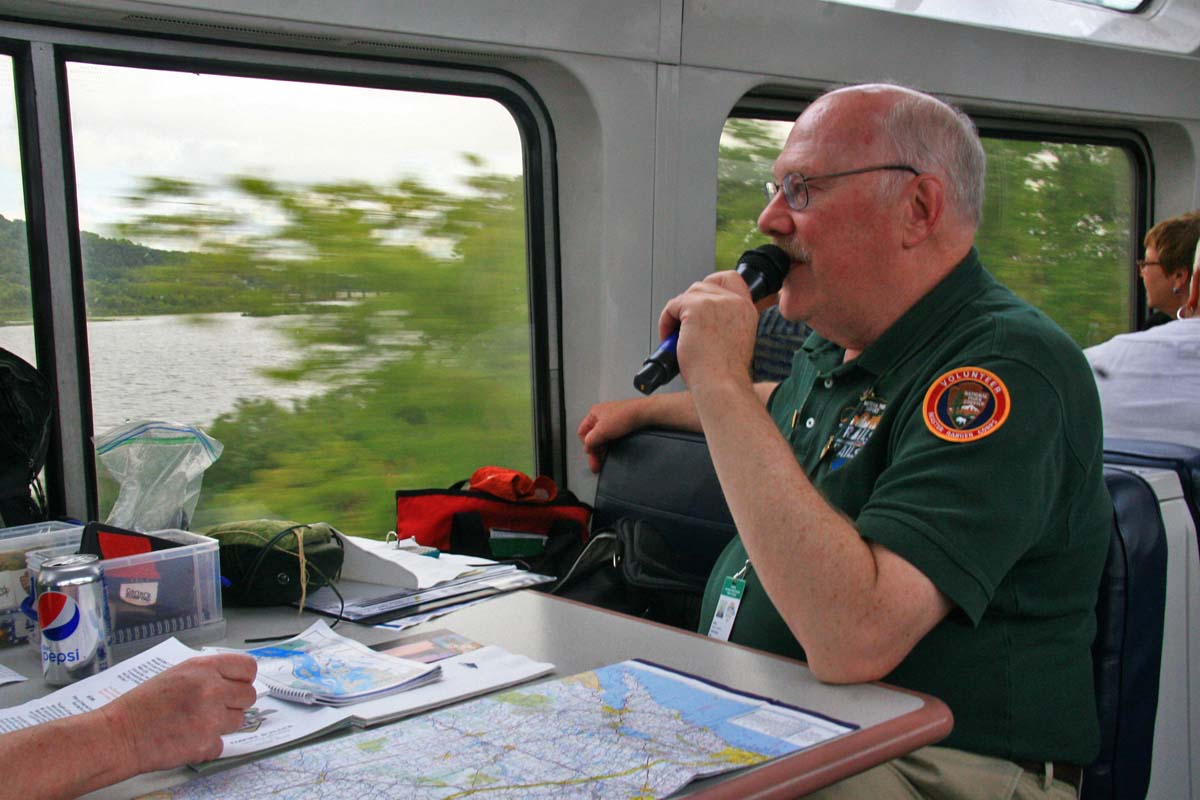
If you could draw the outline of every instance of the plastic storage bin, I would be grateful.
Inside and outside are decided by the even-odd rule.
[[[72,550],[78,546],[83,529],[81,525],[63,522],[52,521],[0,529],[0,648],[25,643],[37,632],[37,622],[20,608],[32,591],[32,584],[27,571],[26,558],[29,551],[42,548],[65,546]]]
[[[220,638],[225,630],[220,584],[218,542],[212,538],[179,530],[154,531],[152,535],[181,543],[180,547],[102,561],[112,629],[113,654],[118,660],[145,649],[171,636],[192,645]],[[36,550],[27,553],[27,563],[32,583],[45,560],[77,551],[76,545]]]

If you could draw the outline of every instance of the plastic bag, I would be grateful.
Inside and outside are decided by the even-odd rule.
[[[173,422],[154,420],[139,420],[106,432],[95,439],[98,458],[120,485],[118,497],[106,521],[110,525],[141,531],[152,531],[173,528],[187,530],[198,502],[204,471],[219,458],[224,446],[196,427]]]

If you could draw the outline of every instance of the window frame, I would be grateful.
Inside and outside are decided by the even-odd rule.
[[[519,132],[524,163],[527,300],[529,308],[533,454],[537,470],[566,487],[565,393],[562,381],[561,277],[554,130],[548,109],[532,87],[520,77],[495,67],[299,48],[233,44],[189,37],[93,30],[0,20],[0,51],[12,56],[29,242],[35,345],[39,364],[55,386],[58,399],[46,478],[51,514],[95,518],[98,508],[95,456],[92,447],[91,387],[66,66],[74,62],[455,95],[492,99],[508,109]]]

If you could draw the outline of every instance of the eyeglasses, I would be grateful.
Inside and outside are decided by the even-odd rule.
[[[802,211],[809,204],[809,195],[808,182],[824,179],[847,176],[875,171],[888,170],[908,171],[915,175],[922,174],[912,166],[900,164],[887,164],[816,176],[806,176],[800,173],[789,173],[782,178],[782,186],[770,180],[766,181],[763,186],[764,196],[769,204],[781,190],[789,207],[795,211]]]
[[[1147,261],[1144,259],[1139,259],[1135,262],[1139,272],[1143,272],[1147,266],[1155,266],[1153,265],[1161,266],[1161,262],[1155,261]]]

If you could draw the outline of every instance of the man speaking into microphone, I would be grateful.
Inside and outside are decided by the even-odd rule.
[[[952,708],[956,727],[941,746],[925,748],[827,788],[818,797],[1073,797],[1099,746],[1090,654],[1097,587],[1108,544],[1112,509],[1103,483],[1100,409],[1090,371],[1079,349],[1054,323],[1000,285],[984,269],[973,243],[982,208],[986,157],[969,118],[931,96],[889,84],[836,89],[813,102],[797,120],[776,162],[758,227],[789,256],[778,307],[787,319],[807,322],[815,332],[796,355],[791,376],[780,384],[753,384],[748,374],[757,316],[745,281],[733,272],[714,273],[667,303],[659,319],[662,338],[677,334],[676,358],[687,390],[598,404],[583,418],[578,431],[593,471],[599,470],[608,443],[641,426],[669,425],[703,432],[739,534],[723,552],[710,576],[701,616],[702,633],[805,660],[819,679],[840,683],[881,680],[936,695]]]

